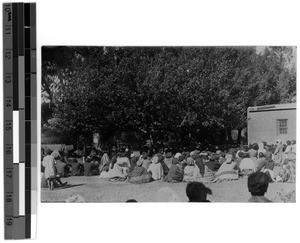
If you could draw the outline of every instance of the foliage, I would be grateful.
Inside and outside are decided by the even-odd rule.
[[[80,135],[89,136],[95,130],[99,130],[105,142],[114,143],[117,138],[133,142],[144,141],[151,136],[155,142],[180,141],[184,144],[188,144],[192,141],[206,141],[214,143],[221,132],[230,132],[234,129],[240,130],[246,126],[247,112],[247,107],[274,103],[291,102],[296,95],[296,76],[295,65],[291,64],[293,59],[291,48],[284,48],[276,47],[266,48],[264,53],[257,53],[255,47],[119,47],[43,47],[42,80],[42,124],[43,132],[67,134],[76,138]]]

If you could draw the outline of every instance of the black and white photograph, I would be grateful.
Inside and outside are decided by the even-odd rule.
[[[41,111],[41,202],[213,202],[259,202],[292,203],[296,201],[296,46],[42,46]]]

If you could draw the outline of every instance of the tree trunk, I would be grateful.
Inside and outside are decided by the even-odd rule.
[[[231,128],[228,128],[227,131],[228,142],[231,144],[233,144],[233,140],[231,134]]]
[[[240,128],[239,127],[238,132],[237,144],[242,145],[241,135],[242,129]]]

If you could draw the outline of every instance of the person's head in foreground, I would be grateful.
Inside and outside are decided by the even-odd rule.
[[[207,198],[207,194],[210,194],[211,196],[212,192],[211,189],[207,188],[203,183],[199,182],[189,182],[186,188],[186,194],[189,199],[189,202],[211,202],[205,198]]]
[[[261,172],[256,172],[249,175],[248,180],[248,189],[252,196],[249,200],[249,202],[271,202],[270,200],[265,197],[264,196],[264,195],[267,191],[269,183],[269,178],[265,173]]]
[[[138,202],[134,199],[130,199],[125,202],[127,203],[134,202]]]
[[[163,187],[158,190],[155,196],[155,201],[158,202],[181,202],[181,199],[176,192],[172,189],[168,187]]]
[[[85,198],[82,196],[78,194],[74,195],[76,194],[69,196],[65,201],[65,202],[70,203],[82,203],[86,202]]]

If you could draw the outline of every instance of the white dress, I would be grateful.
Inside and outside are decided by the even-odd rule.
[[[47,179],[50,177],[52,177],[56,175],[55,160],[53,156],[52,155],[48,155],[43,158],[42,164],[45,168],[44,175],[46,180]]]

